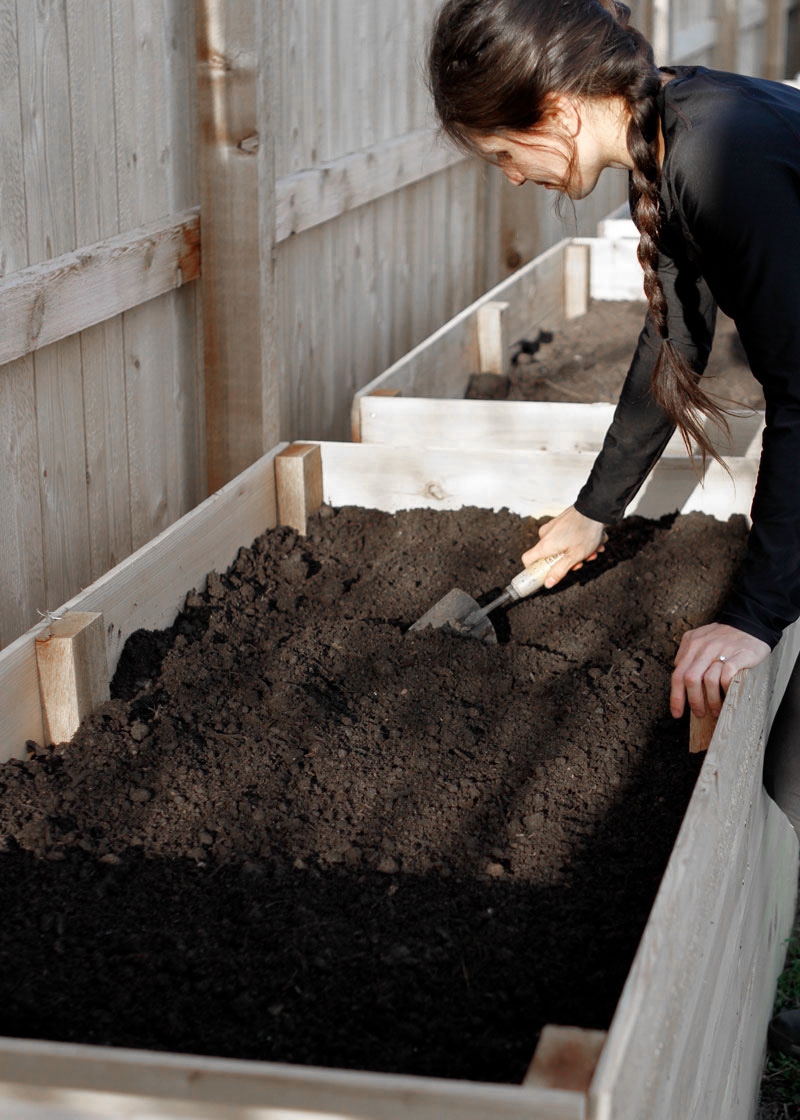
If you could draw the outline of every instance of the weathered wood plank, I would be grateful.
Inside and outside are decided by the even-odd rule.
[[[738,675],[731,687],[617,1011],[590,1095],[595,1120],[638,1118],[702,1120],[713,1114],[748,1120],[752,1114],[754,1082],[758,1077],[766,1022],[783,953],[782,941],[791,925],[796,887],[797,839],[788,821],[764,793],[761,778],[764,742],[800,645],[800,625],[788,629],[772,656],[755,669]],[[742,1016],[745,1006],[751,1009],[752,1018]]]
[[[235,558],[240,548],[248,546],[258,535],[277,524],[277,504],[274,476],[274,457],[283,448],[277,447],[162,533],[59,608],[57,615],[69,611],[98,611],[104,613],[109,671],[113,676],[123,644],[134,630],[144,627],[157,628],[171,625],[189,589],[202,586],[209,570],[225,570]],[[35,639],[48,625],[41,622],[0,652],[0,761],[22,753],[27,738],[42,743],[42,722],[34,652]]]
[[[617,407],[609,403],[586,404],[571,402],[499,401],[404,397],[396,387],[375,389],[369,396],[358,396],[360,438],[363,443],[407,445],[413,436],[415,446],[467,449],[478,446],[503,448],[507,450],[598,451]],[[759,457],[764,421],[763,412],[752,412],[730,417],[731,441],[721,440],[715,426],[709,425],[709,433],[723,456]],[[676,433],[667,445],[666,455],[685,456],[683,439]]]
[[[279,304],[277,282],[277,266],[274,241],[276,160],[275,136],[277,124],[279,36],[282,5],[276,0],[258,0],[256,10],[256,43],[260,64],[256,77],[256,109],[258,130],[263,139],[259,146],[257,169],[258,197],[259,289],[260,328],[259,347],[259,377],[261,421],[261,453],[276,445],[281,434],[281,403],[284,374],[279,326]]]
[[[426,128],[395,139],[385,140],[364,149],[278,179],[276,185],[276,212],[275,241],[281,241],[410,185],[464,161],[463,154],[441,143],[433,130]]]
[[[52,1106],[68,1120],[81,1120],[87,1114],[68,1111],[71,1099],[80,1092],[79,1105],[91,1107],[92,1115],[114,1115],[123,1100],[137,1116],[153,1118],[180,1116],[194,1120],[253,1120],[254,1116],[336,1117],[363,1120],[530,1120],[585,1120],[585,1095],[580,1093],[408,1076],[377,1074],[108,1048],[7,1039],[0,1042],[0,1099],[18,1102],[25,1120],[53,1120]],[[103,1100],[102,1094],[116,1094]]]
[[[469,454],[451,449],[423,449],[363,444],[322,443],[324,501],[335,506],[352,504],[392,511],[409,508],[456,509],[468,504],[497,510],[505,508],[528,517],[553,516],[572,503],[589,472],[594,455],[579,452],[554,455],[549,452],[472,448]],[[755,460],[730,459],[731,478],[715,463],[710,466],[702,486],[688,459],[662,458],[627,511],[654,518],[673,510],[706,512],[719,517],[749,513],[758,465]]]
[[[68,0],[66,5],[75,193],[76,242],[86,248],[73,255],[85,261],[85,269],[105,272],[105,277],[97,277],[93,291],[83,289],[68,297],[63,288],[69,284],[66,271],[60,272],[55,282],[63,309],[85,315],[88,308],[99,320],[101,307],[106,310],[105,320],[84,330],[80,337],[86,456],[88,513],[92,579],[109,569],[131,552],[130,489],[125,398],[123,326],[112,296],[117,284],[127,295],[140,282],[118,274],[111,259],[103,266],[91,247],[119,234],[116,175],[108,172],[114,167],[116,147],[110,3],[106,0]],[[44,328],[50,317],[51,282],[44,278],[39,295],[43,302]],[[80,264],[74,272],[83,274]]]
[[[0,332],[0,365],[65,338],[141,304],[198,277],[200,270],[200,219],[198,210],[192,209],[125,234],[117,235],[10,274],[0,281],[0,309],[2,313]]]
[[[41,262],[74,250],[76,239],[66,16],[64,5],[18,5],[19,29],[19,63],[26,199],[26,227],[30,263]],[[75,336],[39,351],[34,358],[40,494],[47,605],[55,605],[91,580],[80,342]]]
[[[169,0],[161,5],[136,4],[129,0],[118,0],[113,9],[114,86],[117,129],[116,165],[121,229],[135,228],[197,204],[190,137],[192,119],[191,77],[194,65],[194,5]],[[202,367],[196,352],[196,295],[191,284],[124,313],[125,366],[132,505],[131,515],[133,547],[140,546],[197,503],[206,492],[204,431],[198,372]]]
[[[45,601],[44,566],[39,487],[38,439],[36,425],[36,401],[33,360],[29,357],[0,369],[0,459],[3,483],[0,494],[0,649],[35,621],[37,608],[43,609]],[[0,196],[0,276],[24,267],[28,264],[16,5],[15,0],[0,0],[0,165],[3,169]]]

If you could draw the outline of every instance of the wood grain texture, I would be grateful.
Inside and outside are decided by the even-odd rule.
[[[34,352],[113,317],[197,278],[200,273],[200,217],[197,208],[155,222],[142,228],[99,241],[13,273],[0,280],[0,308],[3,317],[0,332],[0,365]],[[75,154],[76,164],[85,166],[85,158]]]
[[[321,442],[324,502],[336,506],[353,504],[393,512],[408,508],[457,509],[467,504],[494,510],[505,508],[527,517],[553,516],[572,503],[589,472],[595,453],[523,451],[476,447],[466,450]],[[627,511],[656,518],[672,511],[703,512],[724,519],[735,513],[748,516],[758,467],[756,460],[730,459],[730,477],[715,463],[709,468],[702,487],[686,458],[666,458],[660,461]]]
[[[259,377],[261,400],[261,448],[264,452],[277,444],[280,438],[283,385],[285,372],[280,344],[276,254],[274,241],[276,160],[275,132],[278,115],[278,70],[281,5],[277,0],[258,0],[256,12],[256,41],[260,64],[257,75],[256,107],[258,131],[262,139],[259,146],[257,170],[258,184],[258,220],[260,327]],[[330,13],[331,5],[325,5],[324,10]]]
[[[464,160],[464,156],[455,149],[444,146],[433,130],[426,128],[404,136],[382,141],[369,147],[279,179],[276,184],[276,208],[275,241],[281,241],[426,178]]]
[[[0,649],[35,621],[37,607],[43,610],[46,598],[39,490],[39,457],[33,360],[30,356],[0,370],[0,527]],[[4,169],[0,194],[0,276],[28,265],[23,147],[21,120],[16,0],[0,0],[0,160]]]
[[[120,308],[105,298],[118,287],[126,292],[136,277],[124,280],[107,271],[95,288],[73,297],[81,312],[104,305],[108,313],[93,315],[90,321],[99,324],[84,330],[80,340],[81,352],[89,530],[92,579],[108,569],[131,552],[130,489],[124,373],[124,349]],[[116,236],[120,233],[117,201],[116,148],[110,3],[93,0],[67,0],[66,8],[73,149],[72,175],[75,186],[76,242],[86,247]],[[48,316],[48,299],[53,289],[43,291],[45,320]]]
[[[762,1062],[765,1029],[793,915],[797,876],[797,839],[788,821],[764,792],[761,777],[764,743],[800,644],[800,626],[789,627],[771,657],[733,682],[622,996],[592,1089],[590,1115],[597,1120],[642,1117],[699,1120],[716,1115],[751,1120]]]
[[[233,5],[204,0],[196,4],[197,83],[200,138],[199,157],[200,198],[204,217],[204,273],[202,288],[209,490],[217,489],[263,453],[261,368],[262,356],[260,286],[261,256],[270,261],[273,237],[260,221],[260,173],[269,173],[259,148],[259,136],[266,136],[267,147],[274,141],[268,123],[259,121],[258,85],[268,60],[258,58],[271,44],[264,36],[256,42],[257,15],[268,0]]]
[[[322,504],[323,487],[322,478],[322,464],[319,446],[314,444],[294,443],[276,457],[275,462],[278,515],[279,524],[293,527],[300,535],[306,535],[308,517],[319,509]]]
[[[272,1119],[338,1117],[365,1120],[586,1120],[585,1095],[571,1092],[396,1075],[387,1075],[185,1055],[9,1039],[0,1041],[0,1100],[8,1100],[25,1120],[53,1120],[56,1100],[58,1120],[84,1120],[90,1110],[92,1116],[112,1116],[122,1104],[137,1116],[153,1118],[182,1117],[197,1120],[248,1120],[268,1114]]]
[[[18,5],[19,65],[29,263],[37,263],[76,249],[75,205],[66,18],[64,5]],[[80,341],[74,337],[38,352],[34,358],[40,496],[44,553],[46,606],[54,606],[91,580],[85,441],[83,437],[83,392]]]
[[[119,187],[119,228],[135,228],[196,204],[191,137],[191,80],[194,56],[194,6],[170,0],[160,5],[137,4],[129,0],[119,0],[112,7],[112,34],[117,125],[116,171]],[[192,507],[205,493],[205,453],[198,387],[195,318],[195,296],[190,285],[127,312],[123,320],[133,547],[140,546]]]
[[[363,442],[402,445],[409,443],[409,433],[413,433],[414,445],[422,447],[496,447],[510,450],[599,451],[616,407],[608,403],[585,404],[573,402],[501,401],[410,397],[402,396],[399,386],[375,388],[370,394],[357,397],[360,437]],[[758,458],[764,422],[763,412],[752,412],[730,417],[731,440],[718,448],[723,456]],[[669,457],[686,455],[682,438],[677,434],[668,442],[665,452]],[[711,429],[712,439],[720,434],[715,427]]]
[[[83,720],[110,698],[103,617],[101,613],[73,611],[51,622],[34,642],[42,707],[44,740],[48,745],[69,742]]]

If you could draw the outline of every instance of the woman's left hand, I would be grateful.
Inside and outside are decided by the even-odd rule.
[[[738,671],[758,665],[770,653],[770,646],[765,642],[731,626],[719,623],[712,623],[687,632],[683,636],[675,660],[675,668],[671,680],[670,711],[678,719],[683,713],[686,698],[694,715],[701,719],[708,711],[715,716],[719,716],[725,692]]]

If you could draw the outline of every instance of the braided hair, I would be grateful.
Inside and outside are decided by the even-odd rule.
[[[463,149],[477,152],[475,138],[536,128],[545,136],[548,131],[548,117],[554,94],[583,100],[621,98],[629,112],[626,141],[633,164],[630,213],[639,232],[638,258],[644,273],[644,291],[661,343],[651,377],[652,394],[680,430],[689,452],[695,444],[705,462],[707,454],[722,462],[704,428],[704,415],[726,430],[725,410],[700,389],[697,374],[669,338],[667,301],[658,272],[660,227],[659,192],[660,185],[658,96],[662,81],[650,44],[630,23],[630,9],[618,0],[445,0],[435,18],[428,54],[428,84],[443,131]],[[564,188],[576,165],[573,151]]]

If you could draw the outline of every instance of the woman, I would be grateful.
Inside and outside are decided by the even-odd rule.
[[[779,84],[695,67],[655,68],[651,46],[629,23],[629,8],[612,0],[446,0],[436,16],[429,52],[429,84],[443,129],[456,143],[498,165],[512,183],[534,182],[579,200],[589,194],[606,166],[629,170],[631,214],[638,229],[648,315],[604,445],[575,504],[541,528],[539,542],[522,556],[524,563],[563,550],[565,558],[552,568],[548,587],[598,552],[604,524],[621,517],[676,428],[706,456],[718,457],[702,426],[707,417],[725,427],[724,413],[698,385],[711,348],[717,305],[734,319],[752,370],[764,389],[766,424],[747,552],[737,581],[717,621],[684,634],[675,661],[670,700],[672,715],[682,716],[687,698],[694,714],[719,713],[724,692],[737,671],[760,664],[800,611],[800,168],[800,92]],[[800,832],[800,670],[796,667],[770,737],[764,774],[769,789]],[[774,1046],[800,1055],[800,1010],[776,1018],[769,1033]]]
[[[716,622],[688,632],[680,644],[672,680],[671,712],[680,717],[687,699],[694,714],[719,713],[723,694],[736,672],[759,664],[800,612],[800,505],[796,473],[800,455],[800,92],[780,84],[692,67],[655,68],[651,47],[629,23],[629,8],[610,0],[449,0],[438,11],[429,50],[429,84],[443,129],[457,143],[499,166],[513,184],[531,181],[579,199],[590,193],[604,167],[621,167],[629,170],[631,213],[640,233],[639,253],[649,310],[612,424],[588,480],[572,506],[541,528],[539,542],[524,555],[524,563],[563,549],[565,556],[551,571],[548,587],[598,552],[604,523],[620,518],[676,427],[706,455],[718,457],[702,425],[706,416],[725,427],[724,412],[697,384],[710,352],[717,305],[734,319],[753,372],[764,388],[767,421],[747,554],[736,584]]]

